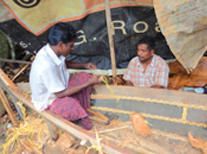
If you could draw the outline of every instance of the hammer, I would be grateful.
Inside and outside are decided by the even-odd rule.
[[[117,115],[113,115],[109,117],[108,121],[103,124],[105,125],[109,125],[112,120],[114,120],[118,119],[118,116]]]

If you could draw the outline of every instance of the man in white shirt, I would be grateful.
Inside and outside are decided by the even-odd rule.
[[[66,61],[65,58],[74,48],[73,46],[75,41],[76,31],[73,26],[65,23],[56,23],[51,29],[48,38],[48,44],[41,48],[36,57],[32,65],[30,76],[30,84],[32,92],[32,101],[36,109],[40,111],[49,109],[52,113],[57,114],[65,118],[70,121],[74,121],[80,119],[82,123],[84,129],[90,130],[93,126],[87,114],[86,109],[90,108],[90,85],[95,84],[100,82],[98,76],[93,76],[87,73],[82,72],[74,75],[70,76],[68,71],[66,70],[66,66],[72,68],[83,67],[87,69],[96,69],[96,65],[89,63],[78,63]]]

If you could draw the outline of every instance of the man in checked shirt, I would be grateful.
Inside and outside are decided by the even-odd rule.
[[[159,56],[155,54],[154,55],[154,50],[155,44],[152,38],[148,37],[146,37],[139,41],[137,48],[137,56],[132,59],[129,63],[127,70],[123,77],[123,78],[126,82],[126,85],[137,86],[142,87],[163,88],[167,88],[168,82],[168,78],[169,70],[168,66],[164,60]]]

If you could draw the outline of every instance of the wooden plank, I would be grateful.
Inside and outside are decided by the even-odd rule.
[[[104,130],[98,132],[99,134],[104,133],[106,133],[119,130],[122,129],[126,129],[130,127],[129,125],[125,125],[127,126],[123,126],[110,129]]]
[[[19,114],[22,120],[24,119],[22,112],[20,108],[16,103],[17,101],[18,103],[18,99],[17,98],[12,96],[10,91],[7,89],[7,85],[10,85],[15,86],[15,84],[8,78],[4,72],[0,69],[0,79],[1,77],[0,84],[1,86],[10,96],[11,97],[15,107]]]
[[[198,108],[202,108],[207,109],[207,103],[204,101],[207,99],[207,95],[205,94],[200,94],[191,92],[179,91],[163,89],[143,88],[139,87],[123,86],[116,86],[110,85],[111,89],[115,92],[115,95],[111,94],[110,90],[104,85],[94,85],[94,90],[95,88],[96,94],[91,94],[91,99],[116,99],[116,97],[115,96],[122,96],[123,99],[126,95],[125,99],[127,99],[136,100],[136,98],[140,98],[156,100],[161,100],[171,102],[172,104],[176,104],[172,102],[177,102],[176,106],[181,106],[192,107],[192,105],[196,105]],[[19,83],[20,88],[25,90],[26,91],[30,89],[29,87],[29,83]]]
[[[205,94],[200,94],[191,92],[179,91],[170,90],[164,89],[144,88],[139,87],[127,86],[115,86],[111,85],[110,87],[111,89],[114,93],[114,95],[111,94],[111,92],[106,86],[102,85],[94,85],[94,89],[96,90],[96,94],[92,94],[91,97],[93,99],[114,99],[118,98],[115,96],[120,96],[122,100],[123,99],[135,100],[141,98],[149,102],[154,100],[158,103],[168,104],[173,105],[173,104],[177,106],[185,106],[186,104],[186,107],[202,109],[207,110],[207,105],[206,101],[207,99],[207,95]]]
[[[10,93],[9,91],[10,98],[11,97],[15,107],[19,114],[22,120],[24,120],[24,116],[21,109],[17,104],[17,103],[19,100],[15,97],[13,97]]]
[[[70,73],[85,72],[94,74],[105,75],[112,76],[113,74],[112,69],[107,70],[103,70],[99,69],[95,70],[79,69],[68,69],[66,70],[70,72]],[[122,75],[126,72],[126,68],[121,68],[123,69],[116,69],[116,74],[118,75]]]
[[[33,103],[32,105],[31,100],[29,96],[26,96],[22,94],[20,89],[16,86],[12,86],[7,84],[7,85],[8,86],[4,86],[4,91],[6,88],[6,91],[10,91],[10,94],[20,100],[26,105],[36,112],[40,115],[44,117],[44,118],[63,130],[75,136],[80,139],[86,139],[92,142],[97,146],[98,144],[95,135],[90,131],[85,130],[77,125],[65,119],[64,118],[54,114],[49,111],[41,111],[41,112],[35,109]],[[114,145],[105,140],[102,140],[101,142],[103,149],[106,153],[123,154],[129,154],[132,152],[129,152]],[[11,79],[7,78],[2,78],[7,76],[6,75],[2,75],[3,71],[0,71],[0,84],[2,87],[2,82],[4,81],[7,83],[12,82],[10,81],[6,81]]]
[[[94,111],[91,109],[87,109],[87,111],[96,116],[102,119],[102,121],[103,119],[105,123],[106,122],[110,119],[108,118],[102,114]]]
[[[26,64],[31,65],[32,63],[33,62],[19,60],[18,60],[4,59],[0,58],[0,61],[4,62],[13,63]]]
[[[12,122],[15,126],[18,126],[18,124],[16,120],[12,110],[6,97],[4,93],[4,92],[0,86],[0,98],[2,102],[2,103],[4,106]]]
[[[21,68],[19,72],[13,77],[12,81],[14,81],[24,70],[28,67],[27,63],[23,68]]]
[[[111,59],[112,69],[114,81],[114,84],[117,85],[117,83],[116,76],[117,78],[116,71],[116,63],[115,54],[114,47],[113,36],[115,32],[114,31],[111,20],[110,5],[109,0],[105,0],[105,5],[106,9],[105,14],[106,12],[106,16],[108,31],[108,35],[109,41],[110,53]]]
[[[12,86],[16,86],[15,85],[7,76],[2,70],[1,68],[0,71],[0,77],[4,84]]]

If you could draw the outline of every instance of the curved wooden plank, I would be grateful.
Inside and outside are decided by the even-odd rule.
[[[148,99],[147,101],[154,100],[160,100],[160,103],[164,103],[161,101],[165,101],[170,103],[174,103],[176,105],[180,105],[178,104],[185,105],[189,105],[188,107],[192,106],[193,107],[197,106],[198,107],[205,108],[203,109],[207,110],[207,105],[206,101],[207,99],[207,95],[205,94],[200,94],[191,92],[179,91],[163,89],[146,88],[129,86],[110,86],[111,90],[114,92],[114,96],[111,92],[106,86],[102,85],[95,85],[94,88],[96,90],[96,94],[91,95],[92,100],[93,99],[116,99],[116,96],[125,96],[127,97],[122,97],[122,99],[130,99],[130,98],[135,100],[139,98]]]

